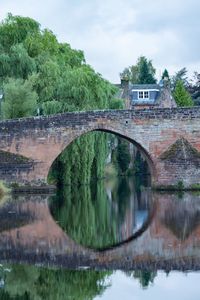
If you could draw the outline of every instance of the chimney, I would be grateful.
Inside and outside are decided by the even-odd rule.
[[[121,78],[121,88],[124,89],[128,89],[129,87],[129,80],[125,78]]]

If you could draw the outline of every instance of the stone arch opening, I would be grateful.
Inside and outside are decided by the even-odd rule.
[[[149,168],[150,173],[151,183],[153,183],[156,177],[156,170],[154,162],[149,152],[138,142],[131,137],[126,134],[125,134],[119,130],[116,130],[112,128],[105,128],[104,126],[100,126],[98,127],[92,128],[88,130],[85,130],[80,133],[76,134],[68,143],[63,146],[61,150],[51,163],[48,170],[47,177],[48,177],[50,170],[52,166],[60,154],[76,140],[81,137],[86,135],[92,132],[100,132],[109,133],[117,136],[121,138],[126,140],[132,144],[141,152],[147,163]]]

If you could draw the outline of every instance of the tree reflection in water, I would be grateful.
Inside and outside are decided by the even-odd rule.
[[[149,216],[150,201],[136,192],[132,178],[121,177],[123,178],[112,180],[106,183],[102,180],[94,182],[90,185],[74,186],[65,186],[61,192],[57,196],[52,198],[50,202],[50,209],[54,218],[66,233],[77,242],[82,245],[96,249],[99,249],[111,246],[121,242],[127,239],[141,226],[142,226]]]
[[[73,271],[67,270],[58,270],[46,269],[38,267],[21,265],[11,265],[11,272],[6,272],[4,277],[5,285],[3,289],[0,289],[0,300],[30,300],[42,300],[46,299],[51,300],[62,299],[66,299],[92,300],[97,295],[101,295],[110,284],[108,277],[112,272],[105,272],[86,270],[88,271],[78,270],[80,271],[74,270]]]
[[[0,289],[0,300],[42,300],[46,299],[51,300],[72,299],[77,300],[91,300],[98,296],[102,295],[107,288],[111,286],[111,274],[114,272],[108,271],[80,270],[68,270],[48,269],[39,267],[23,265],[12,265],[4,267],[10,269],[10,272],[4,273],[5,286]],[[146,288],[151,284],[152,284],[157,274],[156,272],[144,271],[139,270],[137,271],[126,272],[126,275],[133,278],[133,280],[138,280],[142,288]]]
[[[145,289],[146,287],[147,289],[150,284],[153,284],[154,280],[157,275],[157,272],[155,271],[150,271],[138,270],[134,270],[136,271],[126,272],[126,275],[135,279],[138,279],[141,286],[141,287]]]

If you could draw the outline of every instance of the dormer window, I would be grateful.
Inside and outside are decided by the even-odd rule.
[[[149,91],[139,91],[138,94],[138,99],[149,99]]]
[[[160,89],[158,85],[156,84],[133,84],[132,87],[130,94],[131,102],[133,106],[142,105],[146,105],[150,104],[153,105],[155,104],[156,106],[156,99],[159,97],[160,93]]]

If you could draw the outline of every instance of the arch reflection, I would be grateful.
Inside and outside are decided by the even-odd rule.
[[[83,246],[98,250],[105,250],[122,244],[127,242],[141,234],[149,225],[152,215],[153,208],[151,198],[151,191],[147,188],[141,189],[131,177],[119,177],[108,181],[102,180],[98,180],[90,185],[76,186],[65,186],[59,194],[51,198],[50,203],[50,210],[53,217],[64,231],[74,240]]]

